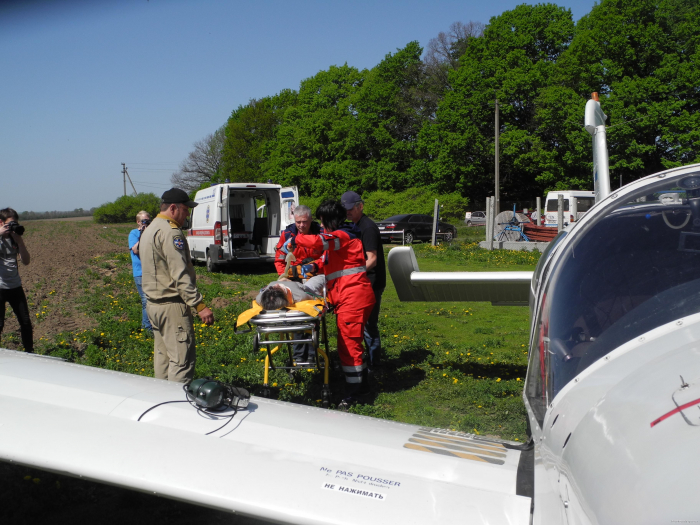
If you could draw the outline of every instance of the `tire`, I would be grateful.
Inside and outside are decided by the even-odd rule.
[[[453,240],[453,232],[449,231],[445,233],[444,238],[446,242],[449,242]]]
[[[472,223],[469,219],[466,223],[467,226],[470,227],[472,226]]]
[[[414,240],[414,234],[411,232],[407,232],[404,237],[404,240],[405,244],[412,244]]]
[[[210,254],[207,250],[206,257],[206,266],[207,270],[211,273],[214,273],[218,271],[217,266],[213,262],[211,258]]]

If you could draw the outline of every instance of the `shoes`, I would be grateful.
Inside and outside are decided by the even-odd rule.
[[[358,403],[359,400],[358,400],[357,396],[349,396],[345,398],[341,400],[341,401],[338,405],[338,409],[342,411],[346,411],[347,412],[350,408],[352,406]]]

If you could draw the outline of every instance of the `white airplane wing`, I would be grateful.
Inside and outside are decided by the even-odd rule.
[[[529,305],[530,289],[533,272],[524,271],[492,272],[420,272],[415,255],[411,247],[396,247],[389,252],[387,264],[400,301],[489,301],[494,305],[510,305],[525,306]]]
[[[186,402],[164,404],[142,415],[160,402],[185,400],[181,385],[156,379],[72,364],[57,359],[0,349],[0,460],[133,489],[279,523],[306,524],[468,523],[473,524],[529,524],[531,498],[517,495],[516,480],[521,454],[516,443],[485,439],[481,437],[253,397],[247,410],[239,411],[228,425],[200,414]]]

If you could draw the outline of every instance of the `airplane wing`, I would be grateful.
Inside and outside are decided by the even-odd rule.
[[[255,397],[222,428],[224,420],[204,416],[185,402],[163,404],[142,415],[160,402],[185,400],[181,385],[157,379],[72,364],[59,359],[0,349],[0,460],[128,488],[274,522],[296,524],[352,524],[421,523],[528,524],[530,520],[530,498],[516,495],[516,477],[521,455],[516,443],[487,439],[467,434],[411,425]]]
[[[494,305],[504,306],[509,305],[525,306],[529,305],[530,289],[533,272],[524,271],[516,272],[420,272],[415,255],[411,247],[396,247],[389,252],[387,264],[400,301],[489,301]]]

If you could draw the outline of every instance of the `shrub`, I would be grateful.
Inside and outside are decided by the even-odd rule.
[[[434,210],[434,202],[436,198],[442,206],[439,217],[444,220],[451,219],[462,219],[470,201],[456,192],[448,194],[441,195],[425,188],[412,188],[400,193],[385,191],[367,192],[362,196],[365,203],[365,213],[375,220],[382,220],[394,215],[412,213],[432,215]]]
[[[143,193],[135,196],[123,196],[110,203],[106,203],[97,208],[93,214],[94,220],[98,223],[120,223],[135,222],[138,211],[145,210],[153,217],[159,213],[160,207],[160,198],[152,193]]]

